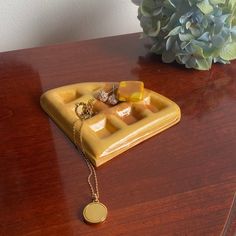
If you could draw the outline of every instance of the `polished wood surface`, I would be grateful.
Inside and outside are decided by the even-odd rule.
[[[148,53],[149,44],[148,40],[140,40],[138,34],[127,35],[39,48],[0,53],[0,186],[0,235],[155,235],[220,235],[225,220],[236,188],[236,60],[229,65],[214,65],[210,71],[198,71],[187,69],[176,64],[163,64],[159,57]],[[82,209],[90,200],[90,192],[86,180],[88,171],[81,157],[72,144],[42,110],[39,103],[40,95],[46,90],[68,84],[86,81],[119,81],[122,80],[143,80],[146,87],[154,90],[172,99],[182,108],[182,118],[179,124],[133,148],[97,169],[101,194],[100,200],[107,205],[109,212],[108,220],[103,225],[91,226],[84,223],[82,217]]]

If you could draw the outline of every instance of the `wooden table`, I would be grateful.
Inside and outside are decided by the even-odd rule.
[[[138,34],[127,35],[60,45],[0,53],[0,138],[0,235],[121,235],[216,235],[220,234],[236,189],[236,60],[229,65],[214,65],[211,70],[202,72],[188,69],[176,64],[163,64],[159,57],[148,53],[149,44],[148,40],[140,40]],[[46,90],[63,85],[87,81],[119,81],[121,80],[142,80],[147,88],[152,89],[172,99],[182,108],[182,119],[179,124],[131,149],[98,169],[97,173],[99,178],[101,199],[109,208],[109,217],[105,224],[90,227],[82,221],[81,210],[90,200],[90,192],[86,180],[88,171],[81,157],[72,144],[42,110],[39,104],[40,95]]]

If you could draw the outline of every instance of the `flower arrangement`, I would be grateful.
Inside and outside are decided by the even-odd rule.
[[[200,70],[210,70],[212,63],[218,63],[228,64],[230,60],[236,59],[236,0],[143,0],[139,2],[138,16],[144,35],[150,37],[153,41],[152,52],[162,55],[163,62],[168,63],[172,62],[176,60],[179,64],[184,64],[186,68],[192,68]]]

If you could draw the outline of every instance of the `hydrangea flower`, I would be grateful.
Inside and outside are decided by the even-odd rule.
[[[151,51],[162,56],[163,62],[169,63],[176,60],[178,63],[183,64],[188,68],[194,68],[200,70],[210,70],[212,63],[218,62],[226,64],[231,60],[236,59],[236,0],[141,0],[139,3],[138,16],[144,35],[152,38],[153,44]]]

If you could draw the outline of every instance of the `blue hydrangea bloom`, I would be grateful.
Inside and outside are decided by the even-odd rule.
[[[162,56],[163,62],[169,63],[176,60],[178,63],[183,64],[188,68],[194,68],[200,70],[210,70],[212,63],[217,62],[227,64],[231,60],[236,59],[236,0],[141,0],[139,3],[138,16],[144,35],[153,39],[153,45],[151,51]]]

